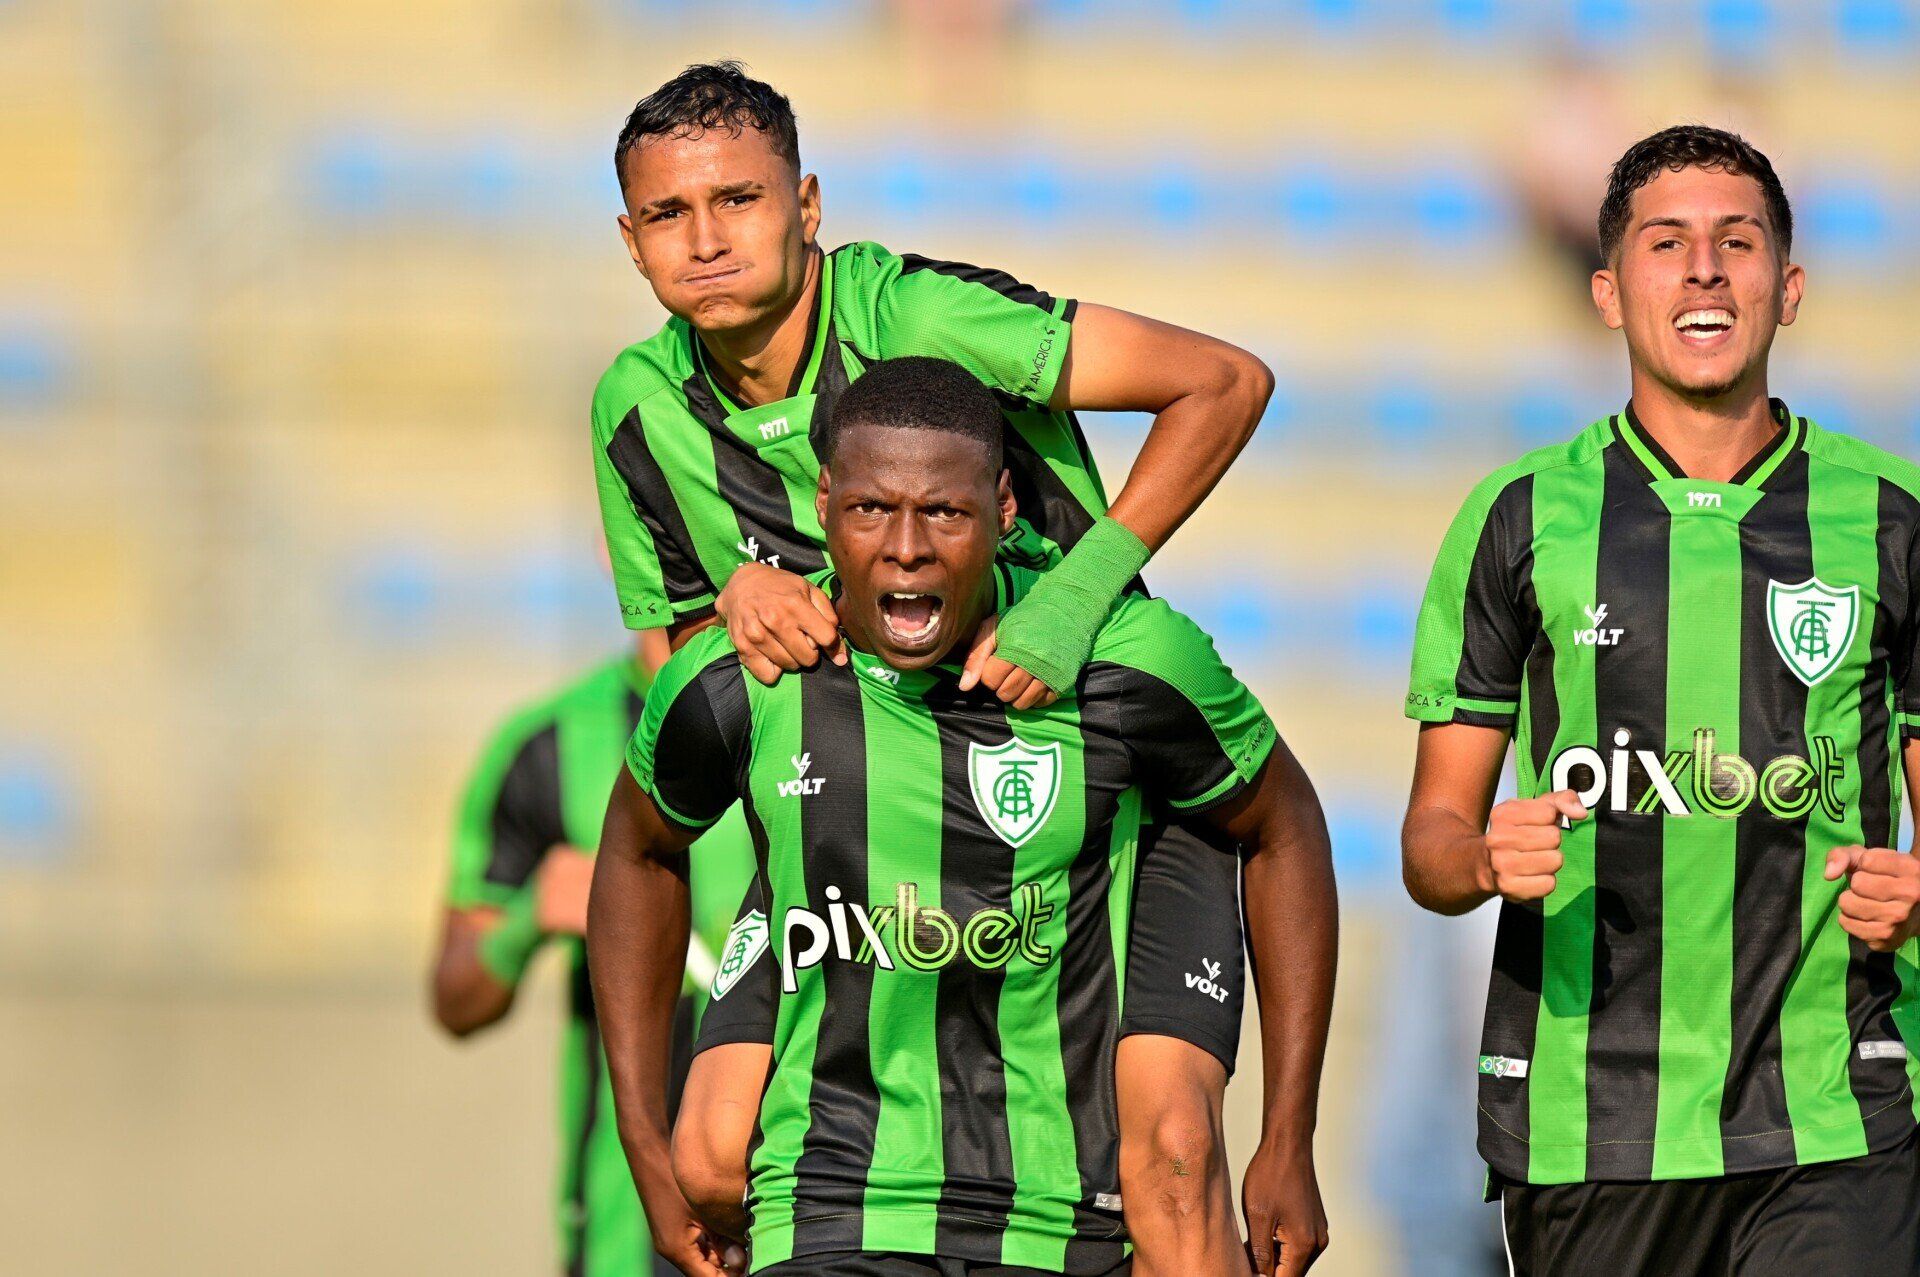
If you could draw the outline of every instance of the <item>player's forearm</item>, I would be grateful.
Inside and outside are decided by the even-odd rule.
[[[1261,1025],[1264,1093],[1262,1143],[1309,1154],[1316,1124],[1319,1087],[1330,1023],[1337,958],[1338,918],[1337,891],[1327,825],[1312,786],[1290,756],[1274,761],[1294,772],[1283,788],[1285,796],[1249,844],[1243,877],[1254,984]]]
[[[1205,500],[1252,437],[1273,391],[1273,375],[1259,359],[1225,343],[1202,339],[1207,345],[1196,364],[1192,382],[1179,396],[1159,409],[1126,481],[1108,513],[1156,552]]]
[[[1448,808],[1427,805],[1411,807],[1403,824],[1403,880],[1411,898],[1423,908],[1447,916],[1463,914],[1490,900],[1495,893],[1487,873],[1484,829],[1474,827],[1463,816]]]
[[[637,1179],[667,1166],[669,1139],[667,1097],[672,1020],[682,978],[689,925],[689,895],[685,879],[638,842],[638,832],[618,817],[618,800],[610,810],[590,894],[587,944],[595,1004],[610,1071],[620,1133]]]

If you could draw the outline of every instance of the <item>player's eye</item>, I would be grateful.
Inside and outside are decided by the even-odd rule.
[[[1738,237],[1733,237],[1723,241],[1723,247],[1731,249],[1745,249],[1750,247],[1750,243],[1746,239]]]
[[[1676,248],[1680,246],[1680,242],[1676,239],[1672,238],[1666,238],[1655,242],[1652,247],[1656,251],[1663,251],[1672,248]]]
[[[680,216],[682,210],[676,209],[663,209],[650,214],[646,220],[650,223],[665,221]]]
[[[752,194],[737,194],[725,198],[722,202],[723,206],[740,207],[755,201],[758,197]]]

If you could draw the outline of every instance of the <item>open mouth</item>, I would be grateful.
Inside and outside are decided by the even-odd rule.
[[[944,603],[937,595],[905,592],[884,592],[880,598],[880,615],[889,636],[897,644],[909,646],[924,642],[935,633]]]
[[[1697,342],[1709,342],[1730,332],[1736,320],[1731,312],[1723,309],[1696,309],[1683,313],[1674,320],[1674,326],[1684,338]]]

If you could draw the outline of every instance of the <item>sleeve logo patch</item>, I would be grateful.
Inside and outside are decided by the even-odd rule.
[[[739,919],[729,933],[724,944],[719,966],[712,981],[711,998],[716,1001],[724,997],[746,972],[752,968],[769,947],[770,929],[766,915],[756,908]]]
[[[1499,1056],[1481,1055],[1478,1060],[1478,1071],[1480,1075],[1501,1078],[1523,1079],[1527,1077],[1529,1066],[1529,1060]]]

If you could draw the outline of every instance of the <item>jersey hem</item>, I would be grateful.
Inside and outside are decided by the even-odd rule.
[[[1234,1075],[1238,1042],[1230,1042],[1224,1036],[1210,1032],[1196,1022],[1175,1017],[1146,1015],[1128,1016],[1123,1011],[1118,1036],[1165,1036],[1185,1042],[1207,1052],[1223,1065],[1229,1079]]]
[[[1023,1227],[1009,1221],[1004,1227],[982,1223],[968,1230],[963,1221],[943,1220],[946,1224],[960,1224],[961,1244],[939,1249],[933,1247],[891,1244],[885,1248],[887,1253],[923,1255],[975,1264],[1001,1265],[1009,1242],[1019,1239],[1047,1245],[1078,1240],[1122,1245],[1125,1237],[1089,1237],[1075,1231],[1066,1235]],[[850,1252],[845,1236],[823,1236],[811,1242],[796,1242],[799,1221],[785,1222],[765,1230],[750,1229],[751,1251],[757,1255],[768,1255],[767,1260],[749,1265],[750,1276],[787,1261],[824,1255],[862,1253],[858,1246]],[[924,1230],[936,1203],[929,1203],[919,1211],[871,1209],[843,1212],[838,1218],[860,1218],[863,1232],[877,1221],[902,1225],[915,1230]],[[803,1222],[814,1223],[836,1216],[814,1216]],[[1040,1271],[1066,1273],[1065,1267]],[[969,1247],[965,1242],[977,1239],[980,1245]]]

